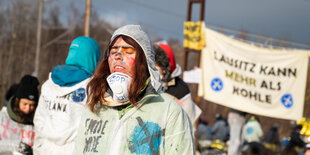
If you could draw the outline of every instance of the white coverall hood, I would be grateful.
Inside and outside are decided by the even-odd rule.
[[[125,26],[118,28],[114,33],[111,38],[110,42],[111,42],[116,38],[121,35],[127,36],[131,38],[137,42],[139,44],[143,51],[145,55],[147,62],[148,68],[151,78],[151,84],[155,90],[159,93],[160,90],[161,92],[161,85],[160,74],[158,70],[156,69],[155,64],[155,57],[154,52],[151,41],[150,40],[146,33],[141,29],[140,25],[125,25]]]

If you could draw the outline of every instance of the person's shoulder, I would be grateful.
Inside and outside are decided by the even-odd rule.
[[[0,118],[3,118],[8,117],[7,107],[5,106],[4,105],[0,111]]]
[[[50,87],[51,85],[55,85],[51,78],[51,73],[49,73],[49,75],[47,79],[43,82],[41,89],[45,89]]]
[[[168,94],[164,93],[160,94],[160,97],[164,98],[163,99],[163,104],[170,108],[170,109],[174,109],[180,111],[182,111],[182,107],[177,103],[174,97]]]
[[[3,105],[0,111],[0,113],[5,112],[7,112],[7,105]]]
[[[182,87],[189,89],[189,87],[187,83],[185,83],[185,81],[179,77],[175,77],[176,83],[177,84],[181,86],[179,87],[183,86]]]
[[[175,102],[175,101],[171,96],[171,95],[164,93],[160,93],[158,96],[158,98],[161,98],[163,102],[168,103]]]
[[[165,93],[160,93],[155,95],[154,95],[147,101],[145,102],[152,103],[161,104],[168,105],[177,103],[174,98],[170,95]]]
[[[41,95],[48,96],[63,96],[67,94],[69,94],[75,91],[84,92],[86,93],[86,89],[87,85],[89,82],[90,78],[88,78],[72,86],[67,87],[65,86],[61,86],[55,83],[54,82],[51,77],[48,80],[43,83],[41,90]]]
[[[165,91],[168,93],[174,96],[178,99],[180,99],[184,97],[185,96],[190,93],[190,91],[189,87],[181,78],[177,77],[175,77],[174,80],[175,84],[167,87],[169,88]]]

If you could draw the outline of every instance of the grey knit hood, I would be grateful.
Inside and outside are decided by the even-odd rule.
[[[126,25],[117,29],[113,34],[110,41],[112,42],[115,38],[121,35],[127,36],[131,38],[137,42],[139,44],[143,51],[145,55],[147,62],[148,68],[151,78],[151,84],[157,92],[160,92],[161,90],[161,85],[160,74],[158,70],[156,69],[155,64],[155,57],[154,52],[151,41],[150,40],[146,33],[141,29],[140,25]]]

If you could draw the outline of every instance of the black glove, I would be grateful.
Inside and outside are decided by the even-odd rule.
[[[24,155],[32,155],[33,154],[32,149],[32,147],[22,142],[19,143],[18,152],[23,154]]]

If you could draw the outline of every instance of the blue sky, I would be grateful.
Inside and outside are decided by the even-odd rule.
[[[293,42],[310,45],[310,0],[205,0],[205,22],[207,26],[209,25],[238,31],[241,30],[247,30],[249,33],[274,38],[284,37]],[[102,19],[104,19],[116,26],[120,26],[126,24],[141,24],[143,28],[147,31],[152,39],[159,37],[166,39],[173,38],[183,39],[183,23],[186,19],[187,5],[187,0],[92,0],[92,9],[96,11]],[[61,4],[63,7],[61,11],[65,12],[65,8],[70,5],[73,0],[68,0],[64,2],[60,0],[51,0],[47,3]],[[74,5],[80,10],[84,12],[85,4],[85,0],[74,0]],[[191,18],[196,22],[199,18],[199,5],[194,5],[193,17]]]

